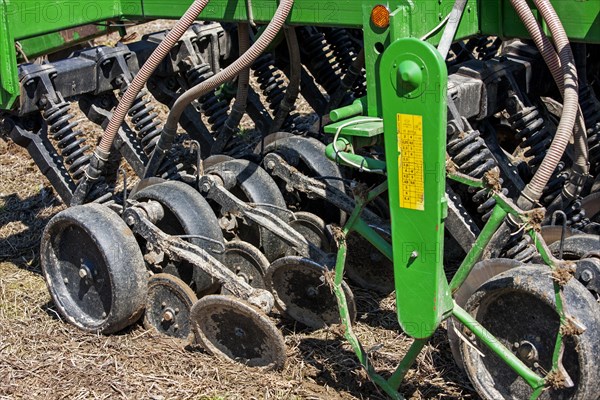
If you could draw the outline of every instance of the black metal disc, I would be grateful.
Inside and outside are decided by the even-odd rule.
[[[495,276],[480,287],[468,301],[465,309],[495,337],[535,372],[544,377],[551,369],[556,337],[560,327],[559,317],[555,307],[554,287],[548,266],[520,266]],[[575,279],[571,279],[562,290],[565,314],[586,329],[582,333],[565,336],[562,366],[573,386],[558,388],[548,386],[539,399],[596,399],[600,389],[600,375],[598,355],[600,351],[600,310],[593,296]],[[479,393],[486,399],[528,399],[532,393],[531,387],[479,340],[475,339],[471,344],[461,342],[461,351],[467,373]]]
[[[331,250],[331,243],[326,230],[326,224],[322,219],[314,214],[307,212],[301,211],[294,214],[295,219],[289,222],[289,225],[306,238],[311,243],[328,254]],[[296,255],[296,252],[291,248],[287,251],[287,255]]]
[[[264,280],[264,276],[269,265],[269,263],[265,256],[254,246],[249,243],[237,240],[233,240],[225,244],[225,252],[223,258],[223,264],[251,286],[255,288],[266,289]],[[222,294],[229,294],[225,292]]]
[[[83,330],[108,334],[119,331],[137,321],[143,311],[147,288],[146,284],[147,274],[143,258],[134,236],[127,226],[116,214],[106,207],[96,204],[70,207],[56,215],[48,224],[43,234],[40,255],[42,268],[50,293],[59,312],[68,321]]]
[[[394,271],[392,260],[390,260],[365,239],[355,233],[351,233],[347,238],[348,248],[348,252],[345,270],[346,276],[353,282],[362,288],[386,295],[395,290]]]
[[[251,366],[269,367],[277,369],[283,368],[286,357],[285,343],[282,335],[268,317],[250,305],[233,297],[220,295],[210,295],[204,297],[194,304],[191,311],[191,325],[197,342],[212,354],[220,358],[232,360]]]
[[[563,242],[563,259],[568,260],[579,260],[591,252],[595,252],[600,251],[600,236],[591,234],[577,234],[566,238]],[[549,248],[555,257],[559,257],[560,247],[560,240],[549,245]]]
[[[319,329],[329,325],[341,323],[336,297],[326,279],[326,274],[330,274],[331,279],[333,279],[333,272],[329,272],[322,266],[309,259],[296,256],[287,256],[276,261],[268,268],[265,280],[268,288],[274,296],[276,307],[286,315],[310,328]],[[356,316],[356,307],[353,294],[344,281],[343,288],[346,295],[348,310],[353,322]]]
[[[153,276],[149,279],[148,286],[148,295],[146,301],[146,307],[144,319],[144,327],[147,329],[154,329],[163,335],[181,338],[187,338],[190,332],[190,311],[197,298],[193,290],[184,282],[180,279],[170,274],[161,273]]]

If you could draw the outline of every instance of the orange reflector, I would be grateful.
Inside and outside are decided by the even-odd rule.
[[[371,15],[371,20],[376,27],[381,28],[387,28],[390,24],[390,13],[387,7],[383,5],[376,5],[373,9]]]

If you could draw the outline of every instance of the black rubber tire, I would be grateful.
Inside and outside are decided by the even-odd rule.
[[[133,233],[119,216],[105,206],[94,204],[87,204],[66,209],[52,218],[46,227],[42,236],[40,256],[42,269],[49,291],[59,313],[70,323],[85,331],[106,334],[117,332],[136,322],[143,312],[147,290],[147,274],[143,258]],[[83,278],[80,274],[84,266],[88,276],[94,276],[92,285],[88,278]]]
[[[551,370],[551,358],[559,326],[559,319],[555,307],[554,289],[548,266],[523,266],[514,268],[493,277],[480,287],[468,301],[465,309],[508,348],[514,351],[513,343],[527,340],[534,344],[538,355],[535,360],[546,371]],[[586,328],[582,334],[565,337],[563,365],[576,385],[571,389],[559,389],[547,388],[539,398],[547,400],[563,399],[580,400],[596,399],[600,390],[600,371],[598,363],[598,355],[600,351],[600,309],[592,295],[576,279],[571,279],[563,289],[563,302],[566,315],[576,320]],[[478,339],[475,344],[486,357],[481,357],[476,349],[462,342],[461,351],[467,373],[480,395],[487,399],[525,399],[530,397],[532,390],[509,366],[504,363]]]
[[[138,192],[133,196],[133,200],[142,201],[154,200],[163,205],[165,216],[155,224],[164,232],[171,235],[196,235],[206,237],[219,243],[224,244],[223,236],[216,217],[210,206],[201,194],[191,187],[184,183],[176,181],[170,181],[149,186]],[[181,262],[164,271],[178,277],[193,288],[198,297],[218,291],[220,286],[215,279],[202,271],[184,262]],[[207,242],[199,238],[189,238],[188,241],[207,250],[216,258],[220,260],[222,247]]]
[[[242,201],[258,204],[268,204],[276,207],[258,206],[258,207],[275,215],[285,221],[289,221],[290,215],[286,210],[286,203],[277,185],[273,179],[262,167],[249,161],[240,159],[221,162],[206,171],[216,175],[233,174],[236,178],[236,185],[229,190]],[[283,241],[265,228],[252,224],[239,232],[240,240],[246,241],[261,249],[270,262],[285,254],[287,246]]]

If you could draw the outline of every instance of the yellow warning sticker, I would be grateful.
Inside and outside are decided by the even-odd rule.
[[[424,210],[424,175],[423,152],[423,133],[422,116],[418,115],[401,114],[397,114],[397,129],[399,160],[399,185],[400,207],[403,208],[417,210]]]

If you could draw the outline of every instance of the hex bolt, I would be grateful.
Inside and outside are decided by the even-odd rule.
[[[132,225],[136,222],[135,221],[134,217],[130,215],[131,216],[128,216],[125,220],[126,224],[131,226]]]
[[[175,324],[173,327],[174,330],[178,330],[180,328],[178,324]]]
[[[583,282],[588,283],[594,278],[594,275],[590,270],[586,269],[582,271],[580,277]]]
[[[266,168],[269,170],[273,170],[275,167],[275,163],[272,161],[268,161],[266,164]]]
[[[86,269],[85,268],[81,268],[79,271],[79,275],[81,279],[86,279],[88,277],[88,273]]]
[[[415,259],[419,257],[419,255],[418,251],[414,250],[416,251],[412,251],[411,255],[410,253],[410,258],[413,259]]]
[[[239,337],[244,337],[245,335],[245,334],[244,330],[238,327],[237,326],[234,330],[236,336]]]
[[[165,308],[167,306],[166,302],[162,302],[161,305],[162,308]]]
[[[172,310],[168,309],[163,313],[162,320],[164,321],[171,322],[174,318],[174,314]]]

